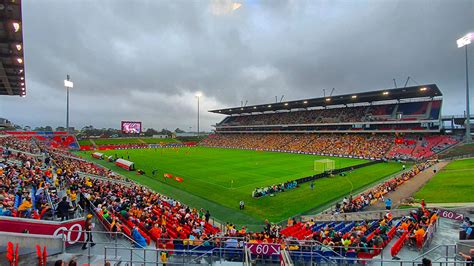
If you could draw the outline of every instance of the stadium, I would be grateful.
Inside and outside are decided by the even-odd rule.
[[[437,83],[406,84],[381,89],[369,85],[342,92],[304,93],[305,97],[295,97],[291,100],[275,97],[275,101],[261,101],[257,94],[250,105],[242,101],[240,106],[202,103],[205,112],[199,111],[202,92],[197,92],[197,130],[155,130],[147,123],[145,110],[114,122],[120,128],[95,128],[84,121],[81,130],[71,127],[69,94],[80,81],[73,81],[68,74],[63,84],[67,91],[66,123],[54,129],[49,126],[32,128],[18,125],[16,113],[27,109],[25,105],[1,113],[0,126],[0,265],[339,265],[471,265],[474,255],[474,227],[469,217],[474,213],[473,178],[474,158],[468,100],[466,112],[451,114],[453,92]],[[14,0],[0,4],[0,16],[3,26],[0,41],[2,47],[0,97],[6,102],[14,96],[25,97],[28,68],[23,50],[24,45],[23,30],[25,22],[22,13],[30,5]],[[216,1],[210,12],[215,16],[229,16],[256,3]],[[88,113],[87,119],[113,119],[111,114],[128,108],[125,104],[113,102],[118,108],[95,113],[90,103],[73,110]],[[466,79],[468,78],[467,48],[474,36],[469,34],[458,40],[458,47],[466,47]],[[200,130],[201,116],[214,118],[208,130]],[[50,121],[45,107],[34,119]],[[178,109],[169,108],[169,112],[186,113],[183,102]],[[94,98],[108,98],[95,90]],[[132,109],[145,109],[146,101]],[[265,90],[265,96],[271,97],[272,91]],[[173,120],[173,128],[182,124]]]

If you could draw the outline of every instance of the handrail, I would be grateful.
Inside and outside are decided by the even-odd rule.
[[[292,261],[291,257],[288,251],[286,250],[288,249],[282,249],[281,252],[282,255],[281,260],[283,260],[284,265],[292,266],[295,264]]]
[[[62,240],[64,244],[68,241],[65,237],[64,231],[65,232],[74,232],[81,233],[90,232],[94,234],[100,234],[110,236],[108,235],[112,234],[116,235],[114,239],[115,240],[114,244],[117,246],[118,245],[122,246],[125,248],[130,248],[121,243],[117,243],[118,236],[121,236],[129,240],[133,243],[137,243],[135,241],[131,239],[126,235],[121,232],[117,232],[97,231],[75,230],[61,229],[62,235]],[[94,241],[95,244],[102,244],[104,245],[112,243],[110,242],[96,242]],[[84,244],[85,243],[89,243],[86,241],[79,240],[75,242]],[[155,250],[153,249],[145,249],[148,250]],[[90,252],[90,251],[91,250],[87,251]],[[142,250],[144,249],[139,249]]]
[[[441,244],[443,245],[438,245],[432,248],[418,256],[413,259],[413,261],[416,261],[421,259],[425,257],[430,253],[438,249],[443,247],[447,248],[452,247],[456,247],[456,244]]]

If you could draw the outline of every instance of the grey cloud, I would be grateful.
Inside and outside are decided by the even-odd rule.
[[[121,119],[142,119],[145,127],[170,128],[195,126],[196,106],[194,91],[204,91],[202,127],[208,129],[223,117],[204,112],[208,109],[240,105],[240,100],[249,100],[250,104],[274,101],[274,95],[286,95],[286,100],[321,96],[323,88],[336,88],[336,94],[392,87],[392,78],[396,78],[400,86],[409,75],[418,83],[437,83],[445,95],[444,114],[462,114],[464,102],[464,53],[454,45],[456,39],[469,31],[474,31],[474,1],[466,0],[309,1],[257,0],[242,1],[243,5],[237,10],[217,15],[211,13],[213,5],[227,5],[230,1],[143,0],[131,1],[120,0],[82,1],[45,0],[47,1],[23,1],[25,54],[28,96],[24,99],[0,96],[0,114],[20,124],[33,126],[48,124],[55,126],[64,124],[65,94],[62,82],[66,74],[70,74],[76,84],[71,96],[71,123],[78,128],[90,123],[98,127],[117,127]]]

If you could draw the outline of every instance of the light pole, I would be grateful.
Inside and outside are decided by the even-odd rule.
[[[460,48],[464,47],[465,49],[465,58],[466,80],[466,121],[465,125],[466,129],[466,143],[470,143],[472,140],[470,130],[470,111],[469,86],[468,65],[468,46],[471,42],[472,38],[473,40],[474,35],[473,33],[469,33],[457,40],[457,44],[458,48]]]
[[[67,99],[66,122],[66,132],[70,133],[69,126],[69,89],[72,88],[73,88],[73,83],[74,82],[70,81],[70,77],[68,74],[66,80],[64,80],[64,86],[66,87],[67,93]]]
[[[195,95],[197,99],[197,137],[199,137],[200,129],[200,97],[202,97],[202,93],[201,92],[197,92]]]

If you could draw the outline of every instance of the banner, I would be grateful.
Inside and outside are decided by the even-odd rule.
[[[2,216],[0,219],[0,231],[16,233],[22,233],[26,230],[31,234],[58,236],[64,234],[67,240],[66,245],[72,245],[80,241],[84,241],[85,234],[81,231],[84,229],[85,222],[85,218],[81,218],[60,222],[41,220],[30,219],[10,217],[6,217]],[[70,230],[75,232],[64,232],[64,230]]]

